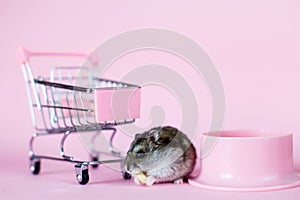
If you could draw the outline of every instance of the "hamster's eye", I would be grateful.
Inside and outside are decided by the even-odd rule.
[[[141,158],[145,155],[145,151],[141,150],[140,150],[136,152],[136,156],[137,158]]]

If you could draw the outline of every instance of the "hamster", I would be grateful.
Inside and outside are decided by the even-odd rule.
[[[188,178],[189,174],[193,171],[196,161],[196,152],[194,146],[185,134],[173,127],[169,126],[159,127],[153,128],[141,134],[136,134],[124,161],[124,170],[128,173],[134,176],[135,183],[150,186],[155,183],[168,182],[173,182],[177,184],[183,183],[184,179]]]

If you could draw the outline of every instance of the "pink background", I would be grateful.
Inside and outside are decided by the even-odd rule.
[[[23,77],[15,59],[15,50],[19,45],[36,50],[71,51],[84,51],[93,49],[99,44],[112,36],[125,31],[145,27],[157,27],[175,30],[188,36],[200,44],[207,52],[215,64],[223,80],[226,96],[226,114],[225,129],[256,128],[265,128],[277,130],[286,130],[294,133],[295,166],[300,171],[300,97],[299,60],[300,44],[300,4],[298,0],[233,1],[186,1],[136,1],[57,1],[26,1],[4,0],[0,2],[0,19],[1,35],[0,52],[2,65],[0,82],[1,88],[1,125],[0,156],[1,160],[0,199],[16,199],[53,198],[57,196],[65,199],[94,198],[115,198],[127,197],[131,199],[173,198],[218,199],[300,199],[300,188],[274,192],[254,193],[238,193],[206,191],[194,188],[188,185],[178,186],[167,184],[147,188],[135,186],[132,181],[124,181],[116,172],[104,167],[95,171],[91,170],[91,182],[85,186],[78,185],[74,178],[73,165],[43,161],[41,176],[32,176],[28,170],[28,158],[27,154],[29,137],[34,130],[31,124]],[[43,149],[53,151],[55,141],[49,140]],[[80,145],[72,147],[75,152],[80,154],[85,150]],[[123,144],[125,149],[129,144],[129,138]],[[78,139],[74,137],[75,144]]]

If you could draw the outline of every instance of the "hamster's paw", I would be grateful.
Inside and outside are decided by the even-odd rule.
[[[142,172],[134,174],[134,180],[136,184],[140,185],[141,184],[145,184],[147,179],[147,176],[143,173]]]
[[[146,185],[148,186],[152,186],[156,181],[156,179],[152,176],[148,176],[146,180]]]
[[[183,184],[183,179],[181,177],[180,179],[176,179],[174,182],[174,184],[178,185],[179,184]]]
[[[134,176],[134,180],[135,184],[139,185],[143,184],[142,183],[137,176]]]

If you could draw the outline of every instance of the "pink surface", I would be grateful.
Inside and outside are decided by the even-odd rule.
[[[15,58],[15,51],[18,46],[25,46],[32,50],[70,52],[87,51],[114,35],[124,31],[144,27],[160,27],[177,31],[193,39],[205,49],[215,64],[223,80],[226,97],[226,114],[225,129],[259,129],[263,128],[288,131],[294,133],[294,156],[296,169],[300,170],[300,103],[299,54],[300,50],[299,1],[291,0],[241,1],[237,0],[227,1],[192,1],[188,2],[165,0],[120,2],[113,0],[108,2],[92,1],[34,1],[1,1],[0,10],[1,44],[0,48],[1,62],[1,125],[0,156],[1,160],[0,199],[52,199],[57,196],[66,199],[99,198],[104,197],[114,199],[121,197],[154,199],[153,195],[165,197],[200,199],[299,199],[300,189],[296,188],[274,192],[252,193],[239,193],[206,191],[189,186],[157,185],[152,188],[138,187],[131,182],[125,182],[115,173],[104,168],[96,171],[91,175],[92,179],[89,185],[79,186],[74,179],[74,169],[72,165],[49,162],[42,163],[42,174],[34,177],[29,173],[27,155],[29,137],[33,132],[22,74]],[[122,68],[108,70],[106,76],[111,79],[119,79],[133,64],[158,63],[167,64],[177,70],[193,84],[194,74],[182,67],[186,65],[182,61],[168,55],[158,55],[153,52],[153,56],[134,54],[120,60]],[[167,123],[174,125],[181,121],[177,116],[181,111],[176,105],[176,101],[160,88],[145,87],[143,90],[141,114],[143,123],[148,123],[150,106],[157,103],[165,106],[168,114]],[[206,132],[210,121],[209,115],[211,111],[209,96],[203,85],[196,85],[195,91],[200,91],[199,102],[201,106],[201,122],[198,133]],[[57,154],[58,146],[55,140],[40,140],[40,150]],[[127,149],[132,137],[119,134],[116,140],[122,148]],[[71,152],[84,153],[84,148],[74,144],[69,147]],[[158,96],[152,97],[156,92],[160,92]]]

